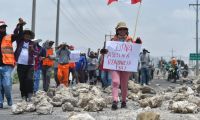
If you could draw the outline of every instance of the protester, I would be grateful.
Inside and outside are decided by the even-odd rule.
[[[72,78],[71,80],[68,80],[69,84],[73,85],[74,84],[78,83],[78,77],[76,69],[76,65],[75,61],[70,60],[69,63],[69,77],[71,72]],[[73,51],[74,50],[74,46],[70,45],[68,45],[68,50]]]
[[[43,58],[42,68],[43,82],[43,90],[47,92],[49,88],[51,75],[52,68],[54,64],[54,60],[55,56],[52,55],[54,55],[52,45],[53,47],[54,41],[51,41],[47,40],[43,45],[44,50],[45,48],[45,54],[46,52],[45,58]]]
[[[8,35],[6,30],[7,26],[5,22],[4,21],[0,21],[0,47],[1,45],[0,54],[0,108],[3,108],[4,97],[4,93],[5,94],[7,101],[8,106],[10,106],[13,104],[12,95],[12,82],[11,73],[15,65],[15,61],[13,49],[12,42],[21,38],[23,30],[23,25],[25,25],[25,22],[20,18],[18,23],[14,31],[14,34],[10,35]]]
[[[69,82],[69,72],[70,64],[69,66],[70,54],[70,50],[68,49],[68,45],[66,43],[62,43],[59,47],[56,53],[58,57],[58,70],[57,74],[58,78],[60,84],[65,84],[63,85],[68,86]]]
[[[38,91],[39,87],[40,80],[40,76],[42,68],[42,58],[45,57],[45,50],[38,44],[43,40],[39,39],[34,39],[33,41],[35,45],[34,46],[35,51],[38,53],[38,54],[33,57],[35,57],[34,72],[34,93],[36,93]]]
[[[141,71],[141,74],[142,78],[140,84],[146,86],[144,85],[149,85],[149,81],[150,77],[149,73],[150,57],[148,53],[150,53],[148,50],[144,49],[143,50],[143,51],[141,55],[140,56]]]
[[[86,54],[84,53],[80,53],[80,58],[78,62],[76,62],[76,70],[78,74],[78,82],[82,83],[86,83],[87,82],[85,72],[87,69],[87,61]]]
[[[17,62],[17,73],[19,78],[20,84],[21,97],[25,100],[28,101],[30,101],[33,93],[33,81],[34,63],[34,56],[38,54],[37,53],[34,49],[34,42],[30,40],[34,39],[34,32],[28,29],[24,29],[26,30],[23,30],[23,36],[20,40],[16,40],[17,46],[16,50],[15,51],[15,58]]]
[[[87,67],[89,74],[89,83],[92,85],[96,84],[97,80],[96,70],[97,68],[98,62],[97,55],[96,57],[95,52],[91,51],[89,54],[88,63],[88,69]]]
[[[126,104],[126,100],[128,88],[128,81],[130,73],[130,72],[123,71],[111,70],[112,82],[112,93],[113,99],[112,110],[114,110],[118,109],[118,91],[119,85],[121,86],[122,98],[121,108],[125,108],[127,107]],[[128,29],[126,25],[127,24],[123,22],[119,22],[116,27],[115,30],[116,28],[116,35],[111,39],[112,41],[127,42],[134,42],[140,44],[141,44],[141,42],[140,38],[137,38],[136,41],[132,41],[134,40],[129,36],[128,35]],[[103,54],[107,53],[107,49],[103,49],[102,52]]]

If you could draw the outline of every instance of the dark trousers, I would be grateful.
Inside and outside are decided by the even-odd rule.
[[[55,69],[54,67],[54,78],[57,86],[59,86],[60,85],[57,74],[58,70],[57,66]]]
[[[89,80],[91,84],[96,84],[97,80],[96,79],[96,70],[90,70],[89,73]]]
[[[43,89],[46,93],[48,91],[50,83],[51,73],[51,67],[49,66],[42,66],[42,70],[43,82]]]
[[[84,70],[78,70],[78,78],[80,83],[86,83],[87,82],[85,72]]]
[[[33,78],[33,74],[34,72],[33,65],[26,65],[18,64],[17,67],[17,72],[20,84],[20,88],[21,94],[22,97],[26,97],[27,98],[29,94],[32,94],[33,92],[33,84],[34,86],[33,81],[34,83]]]

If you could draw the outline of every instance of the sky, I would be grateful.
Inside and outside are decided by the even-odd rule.
[[[196,51],[195,28],[196,23],[195,22],[196,19],[194,7],[189,7],[190,2],[195,4],[196,0],[143,0],[137,26],[136,37],[140,37],[143,42],[142,48],[147,48],[152,56],[171,56],[173,51],[173,55],[178,57],[183,56],[188,57],[190,53],[194,53]],[[65,42],[73,45],[78,49],[82,50],[90,47],[93,51],[98,48],[102,48],[105,38],[105,34],[115,34],[115,28],[118,22],[122,21],[126,22],[129,29],[129,34],[133,35],[135,27],[137,12],[140,4],[133,5],[118,3],[114,3],[108,6],[107,4],[107,0],[61,0],[60,23],[59,43]],[[57,0],[37,0],[36,27],[36,38],[40,38],[44,40],[55,40],[56,22],[56,4]],[[18,21],[18,17],[22,17],[27,23],[26,28],[31,28],[32,0],[0,0],[0,20],[4,20],[8,24],[7,33],[12,33]]]

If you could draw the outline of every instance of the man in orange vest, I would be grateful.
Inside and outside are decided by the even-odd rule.
[[[53,54],[54,56],[52,45],[53,47],[54,41],[48,41],[48,40],[43,44],[43,48],[44,48],[46,52],[46,56],[43,60],[42,62],[42,66],[43,82],[43,90],[47,92],[49,88],[51,75],[52,68],[54,64],[54,60],[52,59],[54,59]]]
[[[65,84],[63,85],[68,86],[69,82],[69,69],[73,67],[74,64],[73,63],[69,63],[70,59],[70,51],[67,44],[66,43],[62,43],[59,47],[57,51],[56,50],[56,55],[58,56],[57,60],[58,58],[58,69],[57,76],[60,83],[61,84]]]
[[[10,35],[9,36],[6,32],[6,28],[7,26],[5,22],[4,21],[0,21],[0,57],[0,108],[3,108],[4,96],[4,92],[7,99],[7,103],[10,107],[13,104],[11,90],[12,92],[12,82],[11,73],[15,65],[15,61],[13,49],[12,44],[15,40],[19,39],[21,34],[23,31],[22,26],[25,25],[25,22],[20,18],[16,28],[15,29],[14,34]]]

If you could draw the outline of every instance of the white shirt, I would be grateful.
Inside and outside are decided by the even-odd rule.
[[[27,42],[24,42],[22,49],[17,62],[19,64],[28,65],[28,52],[29,46],[29,42],[25,43]]]

